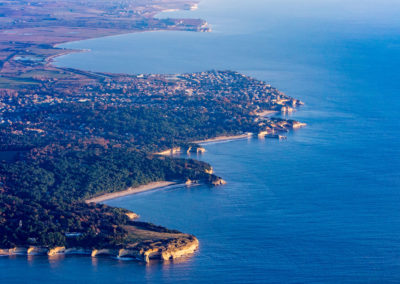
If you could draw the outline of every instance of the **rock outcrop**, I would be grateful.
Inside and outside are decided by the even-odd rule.
[[[27,255],[44,255],[48,253],[48,249],[44,247],[40,247],[32,246],[27,249]]]
[[[22,255],[27,254],[27,248],[23,247],[13,247],[15,248],[4,249],[0,249],[0,255]]]
[[[209,169],[205,169],[205,173],[209,174],[213,174],[214,172],[212,167]]]
[[[292,125],[293,130],[294,129],[297,129],[303,127],[304,127],[308,124],[296,121],[294,121]]]
[[[197,182],[196,181],[189,179],[188,179],[184,182],[186,183],[184,184],[188,186],[193,184]]]
[[[218,178],[214,180],[210,183],[214,186],[218,186],[225,185],[226,183],[226,181],[221,178]]]
[[[137,245],[135,247],[122,249],[119,250],[118,257],[132,257],[143,261],[148,262],[152,259],[168,260],[178,258],[190,254],[194,253],[198,248],[199,244],[198,240],[193,236],[184,236],[186,237],[174,238],[166,240],[161,240],[158,242],[144,242]]]
[[[65,253],[66,249],[65,247],[56,247],[51,249],[47,252],[48,256],[53,256],[53,255]]]
[[[164,260],[175,259],[183,256],[186,255],[194,253],[198,248],[199,246],[199,242],[196,237],[191,237],[193,238],[181,240],[183,239],[178,239],[174,241],[169,243],[166,250],[164,250],[161,254],[161,258]]]
[[[119,254],[117,252],[116,250],[108,249],[94,249],[93,251],[92,249],[91,256],[94,257],[101,255],[111,255],[115,256]]]
[[[133,212],[129,212],[125,213],[126,215],[130,220],[134,220],[139,218],[139,215]]]
[[[267,135],[269,135],[273,133],[274,132],[270,130],[267,130],[259,132],[257,136],[259,137],[257,138],[263,138]]]
[[[53,256],[57,254],[80,254],[89,255],[91,254],[91,250],[83,248],[73,248],[57,247],[50,249],[46,247],[31,246],[27,248],[23,247],[18,247],[7,249],[0,249],[0,256],[3,255],[9,255],[7,256],[14,255],[44,255]]]

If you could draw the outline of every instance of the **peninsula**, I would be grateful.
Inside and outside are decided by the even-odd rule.
[[[89,254],[93,257],[103,254],[136,258],[147,262],[153,258],[165,260],[192,253],[197,249],[199,242],[194,236],[136,220],[137,215],[127,210],[99,204],[104,198],[121,196],[175,182],[190,183],[205,183],[212,186],[225,184],[223,179],[214,174],[209,164],[193,159],[183,159],[169,155],[181,151],[200,154],[204,151],[199,142],[255,136],[259,138],[284,138],[283,133],[304,126],[301,122],[268,116],[272,113],[291,112],[303,102],[286,95],[266,83],[233,71],[213,71],[171,75],[141,74],[137,75],[102,73],[55,67],[50,63],[53,57],[75,51],[58,48],[58,43],[132,32],[156,30],[181,30],[203,32],[210,30],[206,22],[200,19],[158,19],[154,16],[162,10],[195,8],[195,1],[165,0],[145,1],[123,0],[30,0],[0,0],[0,161],[0,254],[47,254],[51,256],[61,253]]]

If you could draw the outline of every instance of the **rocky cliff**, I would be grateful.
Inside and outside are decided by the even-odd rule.
[[[199,241],[195,237],[190,235],[186,235],[178,238],[173,238],[156,242],[143,242],[134,246],[130,248],[120,249],[118,255],[120,257],[133,257],[139,259],[143,261],[148,262],[152,259],[168,260],[178,258],[182,256],[194,253],[198,249]]]
[[[199,241],[194,236],[146,223],[140,222],[131,222],[135,225],[127,225],[125,229],[129,231],[131,239],[128,243],[109,248],[98,248],[94,249],[78,247],[68,248],[62,246],[50,248],[37,246],[23,247],[16,247],[8,249],[0,249],[0,255],[6,256],[17,255],[47,255],[51,257],[61,254],[72,254],[87,255],[93,257],[103,256],[124,257],[131,257],[143,261],[148,262],[152,259],[167,260],[173,259],[192,254],[198,249]]]

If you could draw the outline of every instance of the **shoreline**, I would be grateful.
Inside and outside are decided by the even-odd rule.
[[[167,29],[155,28],[157,29],[141,30],[135,30],[123,29],[119,30],[115,33],[94,36],[80,39],[68,40],[62,42],[51,44],[54,49],[61,49],[64,51],[59,54],[55,54],[45,58],[45,62],[46,62],[48,66],[58,68],[67,68],[66,66],[57,66],[57,59],[74,53],[91,52],[90,49],[71,48],[67,47],[62,47],[62,45],[84,41],[104,38],[131,34],[140,33],[154,32],[167,31],[192,31],[190,30],[171,29]],[[164,13],[182,11],[194,11],[198,9],[198,5],[201,0],[197,0],[185,4],[190,5],[188,9],[181,7],[179,8],[163,9],[157,12],[152,13],[151,18],[156,18],[157,15]],[[93,72],[89,70],[85,70],[83,71]],[[201,32],[199,31],[193,31],[196,32]],[[207,26],[209,24],[206,22]]]
[[[130,187],[127,189],[122,191],[110,193],[103,194],[95,197],[90,198],[85,200],[85,203],[99,203],[117,198],[126,196],[133,195],[151,190],[164,188],[169,186],[177,184],[177,182],[161,181],[157,181],[159,182],[153,182],[135,187]]]
[[[120,259],[129,259],[141,261],[148,263],[153,259],[164,261],[174,260],[183,256],[195,254],[199,247],[199,241],[195,236],[182,233],[175,233],[174,238],[163,239],[153,244],[146,243],[138,246],[137,242],[133,247],[122,248],[118,247],[108,248],[78,247],[54,246],[56,247],[36,246],[29,245],[27,246],[17,246],[9,248],[0,249],[0,256],[17,256],[17,255],[30,257],[47,255],[49,259],[67,255],[83,255],[95,258],[99,256],[109,256]]]
[[[206,145],[210,143],[217,142],[227,142],[235,140],[245,139],[246,138],[248,139],[253,137],[255,133],[250,133],[234,135],[229,135],[215,136],[217,137],[201,140],[191,141],[188,143],[193,143],[201,145]],[[188,153],[190,153],[186,151],[182,151],[181,147],[173,147],[175,148],[170,148],[159,152],[155,152],[152,154],[157,155],[169,155],[167,156],[179,154],[187,152]],[[205,152],[205,148],[201,148],[204,150],[200,151],[201,153]]]

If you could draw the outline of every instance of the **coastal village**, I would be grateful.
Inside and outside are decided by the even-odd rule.
[[[44,108],[54,108],[55,105],[74,104],[96,107],[122,107],[132,106],[155,107],[161,109],[170,109],[176,112],[181,111],[186,108],[205,113],[216,112],[232,113],[232,120],[254,120],[248,131],[253,132],[260,137],[277,137],[276,135],[305,125],[300,122],[278,118],[264,117],[264,113],[289,113],[302,104],[299,100],[287,96],[265,83],[260,81],[232,71],[215,71],[178,75],[122,75],[82,72],[69,69],[65,70],[61,68],[57,70],[59,75],[57,79],[47,77],[43,75],[30,78],[30,84],[16,86],[16,88],[0,89],[0,126],[0,135],[4,137],[9,135],[40,136],[56,135],[54,131],[62,126],[55,126],[56,121],[50,118],[41,121],[37,116],[20,115],[21,110],[29,113],[42,112]],[[78,129],[74,129],[73,135],[80,138],[88,138],[89,133],[95,133],[95,129],[88,129],[82,124]],[[3,150],[7,150],[6,146],[11,144],[3,143]],[[64,137],[70,133],[59,133]],[[80,80],[72,80],[76,76]],[[95,139],[95,134],[89,136]],[[226,109],[220,109],[224,105]]]

